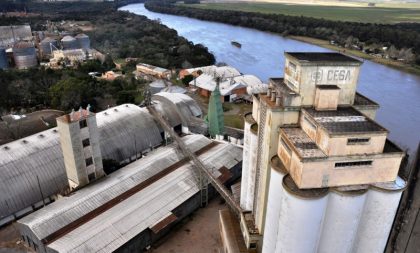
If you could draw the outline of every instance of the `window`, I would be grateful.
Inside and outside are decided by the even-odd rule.
[[[93,160],[91,156],[90,158],[88,158],[85,160],[86,164],[86,166],[89,166],[93,164]]]
[[[83,147],[86,147],[90,145],[90,141],[87,137],[87,139],[85,139],[82,141]]]
[[[250,249],[256,249],[257,247],[257,243],[250,243],[250,247],[249,245]]]
[[[287,80],[286,81],[287,85],[292,89],[296,88],[296,87],[291,81]]]
[[[88,175],[89,182],[90,181],[92,181],[96,179],[95,173],[92,173]]]
[[[349,167],[364,166],[368,166],[372,165],[372,161],[355,161],[353,162],[343,162],[335,163],[335,167],[337,168],[342,167]]]
[[[294,62],[289,62],[289,65],[290,71],[291,69],[294,73],[296,70],[296,64],[292,63]]]
[[[280,142],[289,155],[291,154],[291,149],[286,143],[283,139],[282,137],[280,140]]]
[[[84,120],[79,121],[80,128],[84,128],[87,127],[87,123],[86,119],[82,119]]]
[[[316,125],[309,120],[305,115],[304,118],[304,119],[309,126],[310,124],[310,128],[311,127],[314,129],[316,129]]]
[[[347,141],[347,145],[351,145],[364,144],[368,144],[370,140],[370,138],[349,138]]]

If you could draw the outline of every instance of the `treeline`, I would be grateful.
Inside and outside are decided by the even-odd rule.
[[[111,58],[137,58],[143,62],[171,69],[176,68],[210,65],[215,62],[214,56],[203,45],[196,45],[178,35],[176,31],[165,26],[156,21],[149,21],[146,17],[116,10],[115,6],[108,3],[89,3],[85,2],[69,3],[53,2],[55,3],[24,3],[25,9],[29,12],[40,14],[38,15],[11,17],[0,15],[0,25],[21,24],[30,24],[33,30],[43,30],[47,20],[55,22],[60,30],[59,24],[62,20],[73,21],[88,21],[92,26],[92,30],[83,32],[89,35],[92,47],[107,55],[105,63],[101,63],[97,61],[89,61],[73,69],[56,70],[41,68],[32,69],[23,71],[11,69],[6,71],[0,71],[0,115],[6,113],[23,109],[55,108],[65,110],[70,110],[89,103],[101,109],[108,103],[112,104],[131,103],[141,103],[145,83],[134,79],[131,73],[135,67],[135,61],[125,65],[122,70],[127,77],[110,82],[95,79],[89,76],[88,72],[98,72],[102,73],[115,67]]]
[[[367,47],[371,45],[380,45],[384,47],[389,47],[394,46],[396,49],[413,52],[413,57],[409,60],[414,63],[420,64],[420,24],[408,23],[402,23],[393,25],[335,21],[306,17],[289,16],[280,14],[269,14],[224,10],[215,10],[194,8],[175,5],[174,1],[166,0],[150,0],[145,3],[145,7],[151,11],[190,17],[203,20],[225,23],[240,26],[258,29],[259,30],[279,33],[285,36],[289,35],[304,36],[333,41],[340,45],[345,45],[349,40],[357,42],[355,46],[362,45]]]

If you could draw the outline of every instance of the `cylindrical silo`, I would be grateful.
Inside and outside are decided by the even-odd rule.
[[[8,60],[6,50],[4,48],[0,48],[0,69],[7,69],[8,67]]]
[[[79,48],[86,50],[90,49],[90,41],[89,37],[85,34],[79,34],[75,37],[78,43]]]
[[[166,88],[166,86],[164,82],[165,81],[159,80],[157,80],[149,84],[150,91],[152,95],[153,95],[160,92],[161,91],[165,88]]]
[[[244,128],[244,135],[243,156],[242,164],[241,185],[241,192],[240,203],[241,207],[245,210],[249,210],[246,205],[247,193],[248,186],[249,168],[250,152],[251,140],[251,136],[250,130],[251,124],[247,119],[247,115],[245,115]]]
[[[37,61],[36,51],[34,46],[32,43],[26,42],[17,42],[13,47],[13,55],[16,67],[19,69],[26,69],[37,66],[38,62]]]
[[[256,182],[256,169],[257,153],[258,139],[257,132],[253,130],[256,127],[257,123],[255,123],[251,125],[250,132],[250,147],[249,152],[248,173],[247,198],[246,199],[246,210],[252,210],[253,208],[255,194]]]
[[[51,55],[53,50],[55,50],[58,48],[58,44],[57,40],[54,39],[50,37],[47,37],[41,41],[40,44],[40,49],[42,57],[47,57]]]
[[[327,253],[337,253],[335,252],[349,253],[352,251],[353,243],[355,238],[365,202],[367,194],[367,186],[353,186],[351,187],[340,187],[331,189],[329,194],[328,201],[318,248],[318,252]]]
[[[283,178],[283,193],[281,199],[279,221],[276,245],[274,252],[281,253],[285,252],[302,253],[309,253],[316,252],[320,233],[321,232],[323,219],[327,204],[328,196],[328,189],[324,188],[318,189],[307,189],[303,190],[298,188],[291,177],[288,175]],[[274,221],[266,220],[266,225],[270,222],[276,222]]]
[[[66,36],[64,36],[61,40],[62,46],[64,50],[76,49],[80,48],[79,47],[77,40],[73,37],[68,35]]]
[[[263,253],[267,253],[276,252],[276,246],[279,230],[279,222],[282,203],[283,188],[282,185],[284,177],[288,172],[276,154],[271,160],[271,175],[269,185],[268,198],[267,202],[266,221],[264,231],[262,250]]]
[[[367,196],[361,219],[353,247],[352,252],[357,253],[362,253],[366,252],[373,253],[381,253],[384,251],[395,216],[400,200],[402,192],[406,185],[406,182],[402,179],[398,177],[395,182],[374,184],[369,190]]]

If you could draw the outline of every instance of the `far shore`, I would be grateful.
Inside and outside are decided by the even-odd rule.
[[[332,45],[326,40],[317,39],[309,37],[301,36],[286,36],[289,38],[303,42],[312,44],[320,46],[329,49],[343,53],[368,60],[394,68],[405,72],[413,74],[420,75],[420,66],[415,66],[411,65],[401,62],[389,59],[381,58],[370,55],[358,50],[354,50],[340,47],[335,45]]]

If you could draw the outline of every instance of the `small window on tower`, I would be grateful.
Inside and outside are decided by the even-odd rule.
[[[88,158],[85,160],[86,164],[86,166],[89,166],[93,164],[93,160],[91,156],[90,158]]]
[[[347,145],[353,145],[364,144],[368,144],[370,142],[370,138],[349,138],[347,141]]]
[[[289,62],[289,65],[290,71],[291,69],[294,73],[296,70],[296,64],[292,63],[294,62]]]
[[[90,181],[92,181],[96,179],[95,173],[92,173],[88,175],[89,182]]]
[[[80,128],[83,128],[87,127],[87,123],[86,119],[79,121]]]
[[[87,139],[85,139],[82,141],[83,147],[86,147],[90,145],[90,141],[87,137]]]

